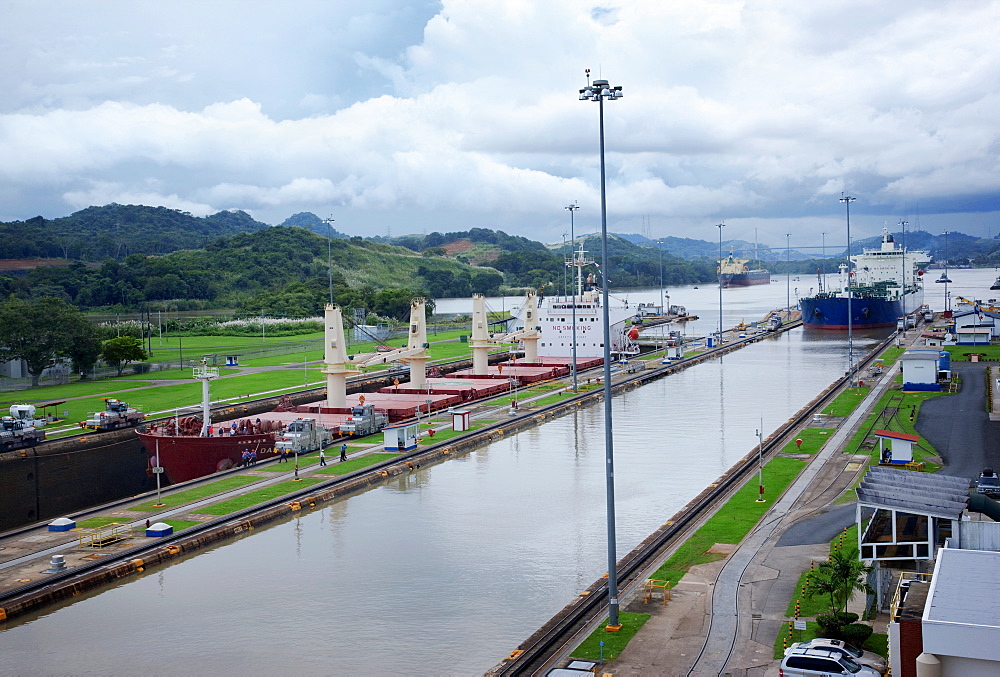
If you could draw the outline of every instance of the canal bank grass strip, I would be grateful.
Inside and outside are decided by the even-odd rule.
[[[619,612],[619,621],[622,626],[620,630],[615,632],[609,632],[605,630],[610,618],[605,618],[600,627],[589,636],[575,649],[571,653],[571,658],[611,661],[618,657],[630,641],[651,616],[646,614]],[[603,653],[600,644],[603,640],[604,644]]]
[[[431,445],[454,437],[471,433],[480,429],[484,426],[480,424],[473,425],[466,431],[456,431],[450,428],[442,429],[438,429],[435,425],[429,428],[435,430],[435,434],[432,436],[428,435],[422,436],[418,439],[418,444],[423,445]]]
[[[324,481],[320,478],[306,478],[298,481],[291,480],[283,482],[238,496],[194,511],[195,514],[219,515],[227,515],[303,489]]]
[[[202,522],[190,520],[181,520],[165,519],[167,520],[159,520],[173,527],[174,531],[178,532],[186,528],[202,524]]]
[[[827,416],[846,417],[850,415],[861,403],[867,396],[871,389],[869,386],[859,387],[846,389],[835,398],[833,402],[824,409],[822,413]]]
[[[387,453],[374,453],[364,456],[352,459],[342,463],[338,461],[331,462],[329,466],[316,472],[316,474],[331,475],[343,475],[378,463],[396,458],[399,454]]]
[[[755,474],[704,524],[681,545],[674,554],[665,561],[650,578],[671,581],[672,586],[682,579],[690,567],[723,559],[727,555],[708,552],[716,543],[737,544],[746,536],[805,466],[806,461],[778,456],[766,464],[763,470],[766,502],[756,503],[759,492],[757,479]]]
[[[794,439],[786,444],[781,451],[788,454],[814,454],[821,450],[823,446],[836,431],[836,429],[806,428],[798,432],[796,439],[802,439],[802,444],[800,449]]]
[[[97,516],[77,522],[77,527],[83,529],[95,529],[105,527],[109,525],[127,523],[133,521],[123,516]]]
[[[201,500],[205,498],[235,489],[260,480],[260,478],[244,476],[234,476],[225,478],[209,484],[196,487],[172,494],[162,496],[163,506],[155,506],[155,499],[130,508],[128,510],[138,511],[153,512],[161,510],[165,507],[172,508]]]

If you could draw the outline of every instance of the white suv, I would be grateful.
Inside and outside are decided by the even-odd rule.
[[[839,651],[815,648],[796,650],[786,655],[781,662],[779,672],[780,677],[804,677],[819,676],[828,677],[834,675],[852,675],[858,677],[880,677],[880,673],[874,669],[860,665],[848,656],[843,655]]]
[[[839,652],[846,655],[860,665],[874,669],[881,674],[887,673],[887,664],[886,659],[876,653],[865,651],[841,640],[822,638],[815,638],[808,641],[792,644],[785,652],[785,656],[802,649],[822,649]]]

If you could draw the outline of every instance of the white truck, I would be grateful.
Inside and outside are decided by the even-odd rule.
[[[80,423],[81,428],[97,430],[111,430],[121,427],[133,426],[143,421],[145,417],[143,413],[120,400],[112,398],[104,398],[106,409],[102,412],[95,412],[92,417]]]
[[[315,419],[309,418],[299,418],[289,424],[286,429],[276,436],[275,449],[280,453],[304,453],[320,449],[330,444],[332,438],[330,430],[326,427],[316,423]]]

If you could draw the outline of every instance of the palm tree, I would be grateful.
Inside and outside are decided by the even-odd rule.
[[[844,610],[849,600],[855,591],[865,592],[870,594],[874,592],[866,579],[873,567],[860,561],[856,547],[849,549],[838,549],[832,552],[829,561],[821,563],[807,578],[807,595],[811,598],[818,594],[829,595],[831,615],[835,616]]]

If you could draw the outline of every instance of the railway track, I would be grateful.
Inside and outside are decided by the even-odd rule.
[[[286,495],[158,540],[156,544],[125,549],[96,562],[84,564],[62,573],[52,574],[49,578],[6,591],[0,597],[0,617],[17,615],[141,571],[152,563],[163,563],[172,557],[192,552],[203,546],[242,534],[273,519],[287,517],[290,513],[365,490],[393,476],[412,471],[427,463],[479,446],[485,442],[537,424],[548,418],[568,413],[578,406],[603,398],[603,390],[596,390],[569,397],[559,403],[537,409],[517,419],[497,422],[480,429],[475,437],[465,442],[449,440],[372,465],[343,477],[334,478],[291,495]],[[757,467],[755,457],[745,459],[719,481],[716,486],[706,490],[681,512],[681,518],[659,530],[618,563],[623,590],[633,582],[643,566],[674,541],[705,512],[706,508],[721,493],[739,484],[748,470]],[[596,613],[604,613],[600,593],[604,585],[593,585],[583,604],[576,603],[568,607],[573,613],[558,616],[535,635],[543,635],[522,653],[529,659],[541,657],[573,628],[589,622]],[[629,390],[655,378],[659,378],[701,360],[692,360],[632,376],[620,376],[613,387],[616,392]],[[83,516],[135,501],[134,496],[77,514]],[[822,404],[821,395],[792,420],[803,421]],[[748,339],[705,355],[703,359],[710,359],[753,341]],[[764,448],[768,453],[784,444],[783,439],[771,437]],[[512,664],[508,670],[495,674],[520,674],[524,671]],[[218,474],[196,481],[185,486],[217,480]],[[4,533],[10,536],[31,528]]]
[[[650,536],[618,562],[619,591],[626,591],[654,563],[662,559],[685,539],[694,528],[748,479],[753,475],[758,465],[757,455],[751,452]],[[533,675],[546,668],[594,623],[607,616],[607,579],[601,579],[592,585],[496,666],[486,673],[491,676],[518,675]],[[778,433],[768,438],[763,445],[763,456],[770,459],[791,440],[801,425],[806,423],[850,383],[849,375],[839,379],[786,422]],[[876,346],[855,366],[858,372],[874,361],[879,354],[892,343],[892,336]]]

